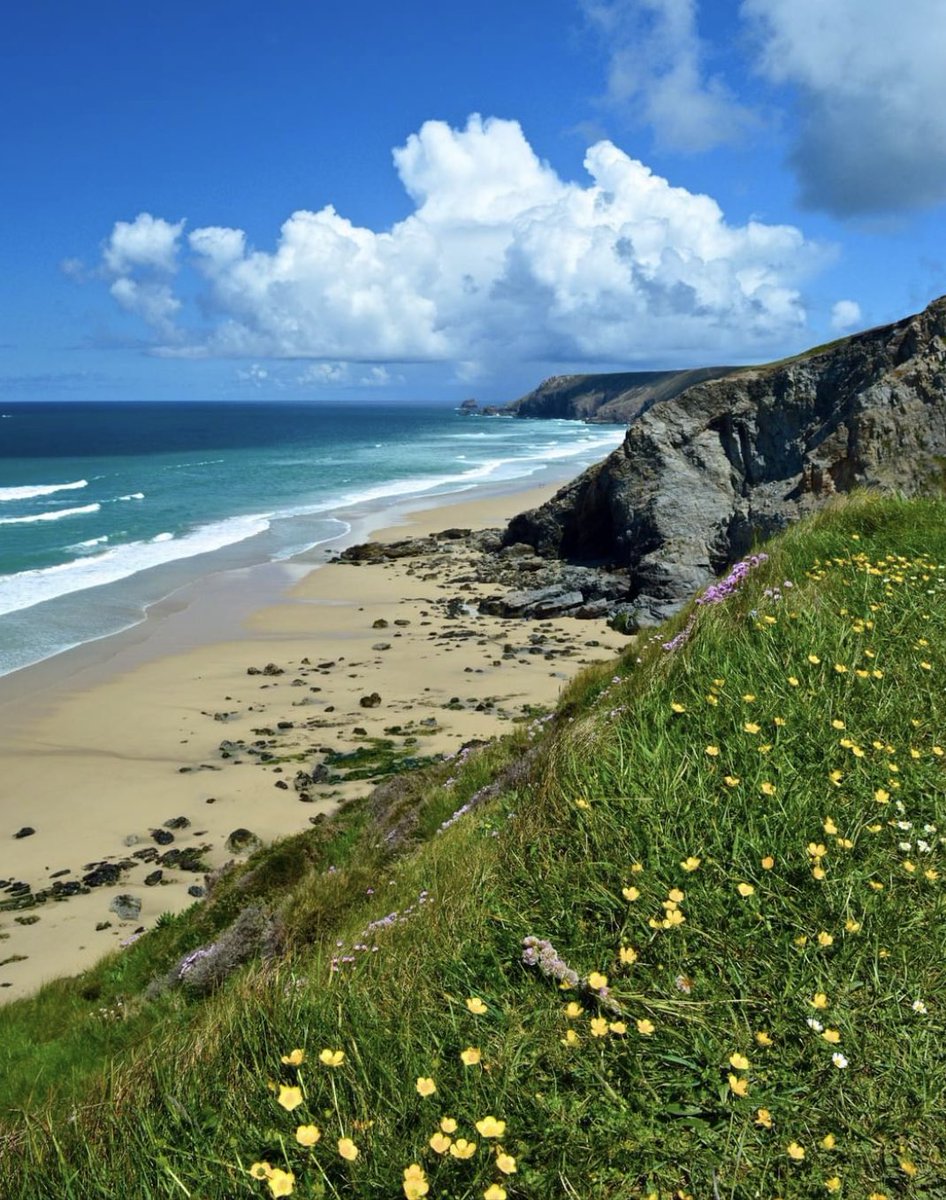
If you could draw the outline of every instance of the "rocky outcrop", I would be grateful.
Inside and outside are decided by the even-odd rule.
[[[916,316],[850,337],[807,355],[698,384],[654,406],[632,422],[621,448],[560,491],[548,504],[514,518],[503,537],[506,544],[526,543],[541,555],[626,568],[639,613],[662,618],[759,541],[825,502],[830,496],[859,486],[916,494],[942,485],[946,455],[946,296]]]
[[[730,374],[732,367],[710,367],[688,370],[614,373],[556,376],[545,380],[534,390],[505,406],[488,410],[492,413],[527,418],[549,418],[585,420],[592,423],[629,423],[659,402],[671,399],[695,384]]]

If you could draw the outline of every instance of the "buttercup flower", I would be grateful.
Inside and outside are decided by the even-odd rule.
[[[430,1137],[428,1145],[438,1154],[445,1154],[450,1147],[452,1140],[450,1137],[439,1131],[437,1131]]]
[[[768,855],[761,859],[761,867],[765,870],[773,870],[775,863],[774,856]]]
[[[643,1018],[636,1021],[636,1026],[639,1033],[644,1036],[649,1036],[653,1034],[655,1030],[654,1024],[648,1018]]]
[[[483,1195],[483,1200],[506,1200],[507,1194],[506,1190],[500,1185],[494,1183],[487,1188]]]
[[[291,1111],[303,1103],[303,1096],[300,1088],[280,1085],[277,1101],[286,1111]]]
[[[436,1085],[434,1080],[429,1077],[418,1077],[416,1081],[416,1089],[419,1095],[423,1097],[428,1097],[436,1092]]]
[[[618,1036],[626,1034],[627,1030],[626,1022],[621,1021],[609,1022],[608,1028],[611,1033]]]
[[[468,1159],[476,1152],[477,1144],[470,1142],[466,1139],[460,1138],[453,1142],[449,1149],[449,1153],[454,1157],[460,1159]]]
[[[741,1053],[735,1052],[729,1058],[730,1065],[735,1069],[740,1070],[748,1070],[750,1065],[748,1058]]]
[[[608,1022],[603,1018],[599,1017],[591,1018],[590,1026],[590,1030],[593,1037],[606,1037],[608,1030]]]
[[[754,894],[755,890],[754,886],[746,882],[740,882],[737,886],[737,890],[740,896],[747,898]]]
[[[839,1191],[841,1187],[841,1178],[835,1175],[825,1180],[824,1185],[827,1191],[831,1193],[835,1193]]]
[[[279,1168],[273,1168],[268,1177],[268,1186],[273,1197],[283,1197],[291,1195],[294,1187],[294,1176],[292,1172],[287,1172]]]
[[[623,888],[622,889],[622,894],[627,901],[632,902],[636,901],[640,895],[639,889],[632,886],[628,886]]]
[[[831,1044],[839,1044],[841,1037],[839,1030],[828,1028],[823,1031],[821,1035],[824,1040]]]
[[[303,1063],[305,1056],[305,1051],[302,1049],[294,1049],[287,1055],[281,1056],[281,1062],[286,1065],[298,1066]]]
[[[699,857],[691,856],[683,860],[680,864],[683,869],[688,872],[693,872],[697,870],[701,864],[701,860]]]
[[[631,965],[637,961],[638,957],[637,951],[633,947],[625,946],[621,946],[619,953],[619,958],[622,965]]]
[[[319,1059],[322,1064],[331,1067],[338,1067],[344,1062],[345,1052],[341,1050],[324,1049],[320,1052]]]
[[[479,1048],[469,1047],[460,1053],[462,1063],[467,1067],[479,1064],[481,1060],[481,1052]]]
[[[296,1140],[301,1146],[310,1147],[314,1145],[320,1140],[321,1134],[317,1126],[311,1124],[298,1126],[295,1134]]]
[[[570,1028],[566,1030],[564,1037],[560,1040],[562,1044],[567,1047],[571,1047],[578,1044],[580,1039],[577,1033],[574,1029]]]
[[[262,1180],[268,1178],[271,1174],[273,1169],[269,1163],[264,1161],[254,1162],[248,1170],[248,1172],[255,1180]]]
[[[347,1161],[354,1161],[359,1155],[359,1149],[350,1138],[340,1138],[337,1144],[338,1152],[341,1157]]]
[[[829,1005],[828,996],[822,992],[816,992],[809,1004],[817,1009],[827,1009]]]
[[[802,1161],[805,1157],[805,1151],[803,1147],[795,1141],[791,1141],[786,1148],[786,1152],[793,1161]]]
[[[834,939],[832,935],[826,931],[820,931],[817,939],[820,946],[825,947],[830,947],[833,943]]]
[[[469,1012],[475,1015],[483,1015],[487,1010],[487,1006],[481,999],[474,997],[466,999],[466,1006]]]
[[[773,1123],[770,1111],[765,1108],[759,1108],[754,1119],[754,1123],[765,1129],[771,1129]]]
[[[836,1146],[836,1136],[832,1133],[828,1133],[825,1137],[821,1139],[820,1146],[826,1150],[833,1150]]]
[[[442,1117],[440,1124],[440,1129],[447,1134],[452,1134],[456,1132],[457,1127],[457,1123],[455,1119],[447,1117]]]
[[[587,980],[588,986],[593,990],[598,990],[607,987],[608,981],[607,976],[596,971],[590,973]]]
[[[771,1036],[765,1031],[757,1031],[754,1036],[757,1043],[763,1047],[770,1047],[773,1043]]]
[[[482,1137],[487,1138],[498,1138],[504,1135],[506,1127],[506,1122],[497,1119],[490,1115],[476,1122],[476,1128]]]
[[[517,1168],[516,1159],[499,1148],[496,1157],[496,1167],[503,1173],[508,1175],[516,1173]]]

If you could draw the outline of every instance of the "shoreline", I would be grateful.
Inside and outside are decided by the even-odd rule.
[[[479,615],[468,602],[489,589],[468,581],[469,554],[462,545],[445,540],[435,553],[373,565],[289,561],[216,574],[184,587],[151,608],[143,623],[0,678],[0,721],[4,722],[0,901],[17,897],[8,885],[27,884],[30,895],[52,887],[80,893],[0,914],[0,1003],[30,994],[46,980],[79,972],[159,917],[192,904],[204,871],[181,869],[198,861],[212,869],[244,855],[226,849],[230,833],[246,828],[264,842],[305,829],[313,817],[371,789],[372,781],[347,781],[336,764],[351,752],[370,753],[382,738],[392,756],[451,754],[471,739],[492,737],[536,706],[553,705],[562,686],[584,663],[613,653],[627,642],[600,620],[543,620],[539,642],[531,641],[537,622]],[[420,537],[449,527],[490,528],[550,496],[565,480],[535,488],[469,497],[416,497],[320,549],[323,560],[346,544]],[[128,893],[141,902],[140,914],[128,921],[109,909],[116,896]],[[83,880],[96,872],[106,881],[87,890]],[[26,826],[36,833],[14,838]],[[321,781],[310,779],[322,763]]]

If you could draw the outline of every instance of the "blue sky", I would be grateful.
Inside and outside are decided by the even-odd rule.
[[[917,310],[946,290],[946,27],[938,0],[891,6],[888,0],[543,0],[460,5],[282,2],[166,3],[146,8],[112,0],[38,0],[5,13],[2,123],[4,266],[0,288],[0,399],[203,399],[512,398],[551,373],[761,361]]]

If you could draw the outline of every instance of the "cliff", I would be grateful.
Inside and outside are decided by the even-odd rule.
[[[560,491],[550,502],[511,521],[504,544],[525,543],[542,555],[627,568],[637,615],[653,619],[674,610],[686,597],[760,541],[834,496],[860,486],[914,495],[940,486],[946,461],[946,300],[943,296],[919,314],[767,367],[745,370],[694,385],[650,407],[631,423],[622,447]]]
[[[657,403],[674,397],[692,385],[728,374],[733,367],[711,367],[689,370],[566,375],[547,378],[537,388],[507,405],[486,411],[525,418],[553,418],[586,420],[593,423],[625,423],[633,420]]]

